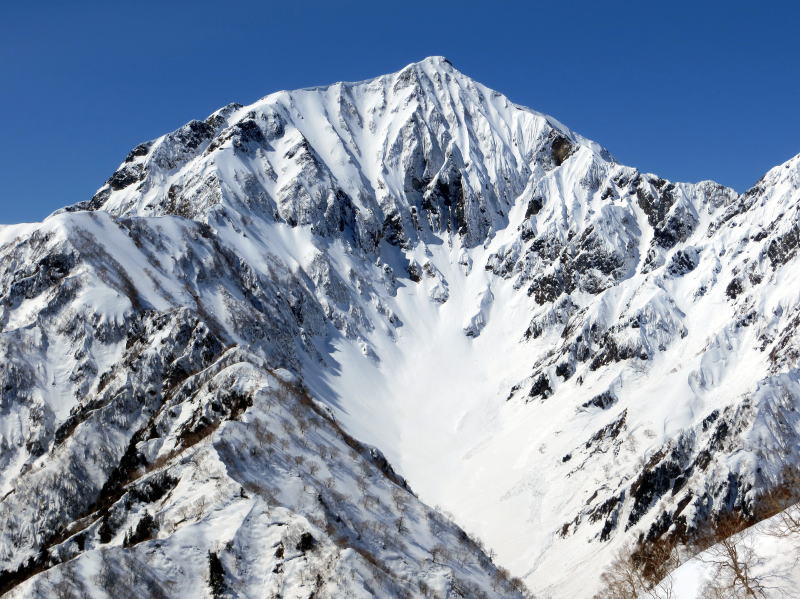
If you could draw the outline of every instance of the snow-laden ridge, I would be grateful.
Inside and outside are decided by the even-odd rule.
[[[762,516],[759,497],[777,487],[798,456],[798,269],[800,156],[772,170],[742,196],[713,182],[673,183],[616,163],[608,152],[547,116],[517,105],[434,57],[377,79],[271,94],[249,106],[232,105],[134,149],[92,200],[61,210],[43,223],[0,228],[0,415],[0,514],[9,524],[0,534],[0,563],[6,587],[23,596],[61,585],[75,593],[96,593],[99,555],[119,574],[147,565],[128,591],[182,585],[207,593],[212,570],[232,595],[355,596],[508,596],[515,593],[479,548],[424,505],[439,505],[536,593],[554,597],[592,597],[601,573],[621,546],[639,540],[682,543],[732,510],[754,520]],[[320,550],[277,555],[276,509],[312,535]],[[203,481],[205,462],[222,465],[210,500],[188,520],[173,517],[175,505],[209,494]],[[154,470],[178,481],[176,494],[141,503],[137,487]],[[327,450],[349,444],[351,436],[381,451],[390,466],[349,479],[369,451]],[[274,408],[275,372],[288,372],[304,402]],[[246,506],[267,527],[244,540],[240,510]],[[219,555],[202,567],[178,550],[189,541],[194,555]],[[296,558],[319,574],[312,580],[288,566]],[[227,389],[246,389],[244,404],[223,393]],[[317,423],[319,439],[305,440],[309,419]],[[167,559],[184,566],[169,574],[160,564]],[[350,566],[348,546],[366,561]],[[266,436],[270,440],[253,451],[253,435]],[[392,501],[392,484],[405,499]],[[419,496],[410,495],[395,470]]]
[[[201,218],[221,204],[250,212],[251,206],[290,224],[310,225],[320,235],[336,235],[349,228],[366,248],[384,236],[418,240],[422,229],[461,231],[470,246],[482,243],[486,236],[505,225],[507,212],[529,180],[577,150],[608,157],[601,147],[573,133],[552,118],[518,106],[453,69],[447,60],[436,57],[411,65],[397,73],[368,81],[273,93],[250,106],[229,105],[203,121],[194,121],[177,131],[134,149],[121,167],[85,208],[101,208],[117,215],[155,215],[169,213]]]

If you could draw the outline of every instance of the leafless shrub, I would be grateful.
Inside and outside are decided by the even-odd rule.
[[[292,400],[293,395],[289,386],[281,381],[279,381],[277,385],[273,386],[272,391],[273,389],[272,396],[276,403],[285,405]]]
[[[774,487],[766,496],[762,497],[759,503],[762,512],[761,516],[765,518],[775,515],[764,530],[769,535],[782,538],[797,537],[800,541],[800,488],[800,473],[796,468],[788,467],[782,472],[781,484]]]
[[[427,522],[432,535],[438,538],[445,532],[447,523],[437,506],[432,510],[427,513]]]
[[[512,577],[510,581],[510,585],[512,589],[527,599],[532,599],[534,597],[525,584],[520,578],[516,577]]]
[[[327,447],[328,455],[329,459],[333,460],[336,459],[338,460],[341,455],[341,449],[336,445],[328,445]]]
[[[519,595],[523,597],[532,599],[533,597],[524,582],[519,578],[512,576],[508,570],[502,567],[497,567],[491,577],[491,585],[493,590],[498,593],[509,594],[509,592]]]
[[[336,489],[332,488],[329,493],[332,500],[336,506],[343,506],[347,501],[347,496]]]
[[[602,576],[603,589],[596,595],[594,599],[673,599],[674,593],[671,572],[678,564],[677,554],[671,546],[663,545],[653,545],[644,552],[642,547],[621,551],[609,568]],[[665,574],[660,582],[654,573]]]
[[[264,426],[260,422],[256,429],[256,438],[260,445],[262,449],[270,447],[275,443],[276,439],[276,435],[270,430]]]
[[[786,538],[796,537],[800,542],[800,504],[795,504],[782,511],[776,516],[772,520],[764,529],[766,533],[773,537]]]
[[[95,585],[105,590],[113,589],[116,583],[116,578],[113,571],[105,560],[101,560],[99,568],[92,578]]]
[[[408,532],[407,526],[406,525],[404,516],[402,515],[395,519],[395,527],[398,533],[401,534]]]
[[[147,471],[153,471],[158,469],[162,467],[174,457],[174,453],[170,452],[169,453],[163,454],[154,459],[147,467]]]
[[[293,403],[289,409],[289,411],[297,420],[304,418],[308,410],[300,403]]]
[[[408,498],[407,493],[398,488],[394,488],[391,493],[392,501],[397,511],[402,512],[406,510],[408,502]]]
[[[207,500],[205,495],[200,495],[191,505],[191,506],[188,510],[187,517],[190,519],[196,520],[202,517],[205,511],[206,505]]]
[[[374,473],[368,461],[362,460],[359,464],[359,466],[361,473],[364,478],[369,478]]]
[[[329,461],[333,457],[331,454],[330,446],[323,442],[318,442],[316,450],[318,455],[324,460],[328,459]]]
[[[439,565],[444,565],[445,561],[450,557],[450,553],[447,547],[440,543],[433,546],[430,551],[431,561]]]
[[[68,563],[57,569],[56,574],[57,579],[51,583],[51,595],[57,599],[71,599],[80,596],[79,587],[77,583],[75,570],[72,563]]]
[[[715,528],[720,540],[700,557],[701,561],[711,566],[711,580],[703,590],[703,599],[764,599],[769,591],[778,591],[777,585],[773,587],[769,584],[777,581],[777,575],[757,574],[758,567],[763,564],[763,560],[755,550],[752,529],[742,530],[743,519],[729,516]]]
[[[297,426],[301,433],[305,435],[309,429],[310,425],[309,421],[305,418],[301,417],[297,419]]]

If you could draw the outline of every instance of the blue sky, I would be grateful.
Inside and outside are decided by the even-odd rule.
[[[571,128],[609,148],[620,161],[674,180],[714,179],[742,191],[749,187],[769,168],[800,152],[799,8],[789,2],[537,2],[415,2],[205,2],[132,2],[5,2],[0,10],[0,103],[4,133],[0,149],[0,223],[39,220],[58,207],[89,198],[135,144],[157,136],[233,101],[248,103],[275,90],[366,78],[397,70],[428,55],[446,55],[460,70],[522,104],[553,115]]]

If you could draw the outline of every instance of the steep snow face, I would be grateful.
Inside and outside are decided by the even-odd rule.
[[[377,444],[427,503],[445,506],[462,526],[484,539],[502,562],[537,590],[558,597],[592,596],[600,573],[619,547],[643,534],[653,537],[686,535],[707,525],[711,515],[733,509],[757,512],[755,497],[780,480],[781,470],[795,456],[797,423],[793,413],[798,398],[796,372],[771,377],[767,348],[756,342],[769,326],[781,331],[792,319],[749,316],[752,300],[730,297],[730,279],[748,262],[742,254],[724,269],[732,239],[718,232],[735,195],[713,184],[682,187],[611,164],[594,194],[561,170],[537,184],[546,189],[556,177],[563,186],[532,216],[528,207],[535,193],[510,212],[510,225],[483,247],[464,248],[459,241],[415,248],[408,260],[421,266],[421,282],[403,287],[383,303],[403,324],[389,339],[380,329],[369,334],[367,343],[340,340],[333,355],[338,367],[326,372],[325,385],[311,386],[324,398],[326,385],[341,403],[339,417],[358,437]],[[692,216],[673,219],[688,229],[680,242],[660,241],[642,204],[666,202]],[[564,204],[584,214],[560,221]],[[785,292],[779,273],[770,283],[782,291],[756,291],[768,295]],[[675,229],[664,225],[661,239],[670,239]],[[796,291],[785,296],[796,311]],[[566,555],[578,572],[563,568]],[[666,211],[657,226],[673,217]]]
[[[441,58],[431,58],[374,80],[272,94],[248,107],[233,105],[134,150],[92,200],[62,210],[41,224],[0,228],[0,444],[0,512],[10,525],[0,532],[0,564],[7,585],[25,596],[63,583],[90,595],[100,587],[98,570],[107,558],[117,574],[144,567],[131,589],[164,583],[205,590],[212,569],[238,595],[333,596],[346,592],[383,595],[510,596],[517,592],[469,537],[425,506],[441,506],[535,592],[556,598],[590,598],[598,589],[600,574],[620,548],[638,540],[682,544],[727,511],[761,518],[760,497],[778,485],[798,454],[800,371],[798,271],[800,156],[772,170],[743,196],[712,182],[677,184],[618,164],[600,146],[474,82]],[[318,541],[319,552],[301,552],[313,581],[275,552],[299,542],[301,528]],[[155,471],[182,483],[143,505],[136,489]],[[211,497],[189,520],[171,516],[176,505]],[[351,462],[382,466],[354,483]],[[145,536],[136,533],[145,511],[158,522]],[[200,570],[193,555],[217,555]],[[165,573],[168,563],[182,564],[180,576]],[[248,579],[253,567],[275,574]],[[291,379],[292,393],[273,393]]]

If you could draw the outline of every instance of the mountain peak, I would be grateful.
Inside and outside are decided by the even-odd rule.
[[[249,212],[255,197],[262,198],[262,209],[288,224],[312,224],[318,233],[334,234],[343,229],[353,229],[361,240],[378,239],[387,219],[396,224],[398,239],[418,240],[429,232],[454,231],[470,247],[480,244],[504,226],[521,193],[571,157],[584,153],[588,161],[608,162],[610,157],[600,146],[576,134],[551,117],[520,106],[455,70],[447,58],[433,55],[392,74],[364,81],[274,93],[249,106],[231,105],[147,144],[138,145],[91,201],[77,205],[74,209],[102,209],[117,215],[149,215],[172,214],[204,220],[221,205]],[[420,213],[428,213],[426,225],[416,222]],[[321,201],[333,190],[337,202]],[[331,219],[331,208],[342,218]]]
[[[407,66],[425,66],[445,70],[457,70],[452,63],[447,57],[438,55],[433,55],[411,64]]]

